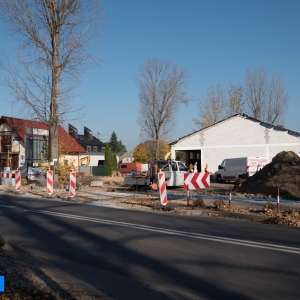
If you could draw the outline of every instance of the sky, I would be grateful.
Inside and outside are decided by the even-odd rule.
[[[101,141],[108,142],[113,131],[130,152],[141,142],[138,122],[139,110],[138,90],[136,82],[140,67],[150,58],[167,59],[180,66],[188,69],[189,75],[187,92],[195,100],[187,105],[180,106],[178,112],[174,117],[177,124],[170,138],[179,138],[192,133],[197,128],[193,119],[199,117],[198,109],[199,99],[204,96],[208,89],[220,83],[226,90],[230,82],[244,84],[246,69],[254,70],[258,66],[264,67],[268,75],[280,74],[285,82],[285,88],[289,95],[289,107],[282,125],[291,130],[300,132],[300,0],[144,0],[102,0],[107,24],[106,34],[101,39],[101,47],[91,49],[93,53],[99,55],[102,61],[100,67],[89,70],[81,75],[81,83],[74,93],[78,95],[73,101],[75,106],[85,105],[82,119],[69,122],[78,129],[79,134],[83,134],[84,126],[88,127],[95,135],[99,132]],[[0,115],[18,117],[16,108],[7,102],[9,92],[6,87],[0,86]],[[0,38],[2,46],[8,46],[13,42],[0,27]]]

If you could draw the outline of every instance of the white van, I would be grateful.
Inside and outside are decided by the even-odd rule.
[[[253,175],[256,172],[263,168],[268,162],[267,157],[242,157],[238,158],[232,158],[224,159],[222,163],[218,166],[218,170],[215,174],[215,178],[218,182],[229,181],[234,181],[239,178],[246,178]]]
[[[180,161],[174,160],[157,160],[150,163],[150,166],[146,176],[126,176],[124,179],[124,185],[145,186],[149,186],[151,182],[153,177],[152,172],[155,172],[151,166],[154,166],[154,162],[157,163],[157,171],[165,173],[165,181],[167,186],[171,187],[184,186],[184,174],[188,172],[188,169],[184,163]]]

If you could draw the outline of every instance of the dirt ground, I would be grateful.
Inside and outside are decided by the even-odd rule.
[[[186,192],[181,188],[175,188],[166,190],[168,194],[173,194],[174,197],[169,199],[168,205],[164,206],[160,204],[159,193],[155,192],[148,193],[147,191],[136,191],[134,186],[124,186],[124,177],[120,176],[104,177],[97,177],[86,175],[76,177],[80,184],[80,188],[76,191],[76,195],[73,199],[69,197],[69,192],[65,190],[55,190],[53,195],[47,196],[44,189],[34,185],[32,191],[28,185],[23,187],[23,191],[27,191],[31,195],[60,199],[65,201],[89,203],[100,201],[102,203],[127,209],[131,209],[155,211],[163,211],[168,213],[189,214],[194,210],[204,210],[209,211],[207,215],[219,217],[221,212],[239,213],[264,216],[267,218],[263,223],[292,226],[300,226],[299,206],[280,205],[281,211],[277,213],[276,205],[269,202],[271,198],[275,199],[277,195],[265,192],[273,189],[267,185],[262,188],[258,186],[259,180],[255,180],[254,184],[251,178],[233,183],[220,183],[212,182],[210,188],[205,190],[197,190],[191,191],[191,197],[188,202]],[[259,174],[263,174],[272,172],[274,164],[276,169],[278,163],[271,163],[258,172],[254,176],[260,178]],[[230,187],[233,187],[232,192],[232,197],[240,197],[249,199],[249,201],[232,201],[229,206],[229,197]],[[104,185],[94,187],[90,185],[94,181],[101,181]],[[99,195],[109,193],[109,197],[99,200]],[[252,201],[253,198],[262,198],[265,202]],[[241,189],[247,187],[246,192]],[[287,169],[281,166],[282,171]],[[284,161],[290,161],[286,158]],[[282,155],[280,155],[281,160],[282,161]],[[286,187],[293,185],[286,185]]]

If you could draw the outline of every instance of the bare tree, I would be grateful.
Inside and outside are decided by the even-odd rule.
[[[234,85],[233,82],[231,82],[229,83],[228,94],[228,115],[231,116],[237,114],[239,114],[243,112],[244,103],[243,98],[243,87],[240,85]]]
[[[289,97],[286,91],[285,92],[285,87],[283,79],[278,75],[273,75],[270,80],[267,91],[267,117],[266,121],[269,123],[274,124],[283,121],[283,117],[285,112],[287,111],[288,103],[288,99]]]
[[[17,101],[20,101],[32,110],[38,119],[45,122],[49,125],[49,149],[50,159],[58,158],[58,127],[59,119],[66,111],[62,101],[68,99],[70,90],[77,82],[80,73],[86,67],[88,62],[97,62],[87,51],[89,45],[103,34],[100,26],[103,20],[103,10],[100,0],[1,0],[0,5],[2,19],[8,26],[8,30],[20,41],[19,48],[23,54],[18,61],[19,65],[27,75],[23,77],[19,76],[22,72],[15,72],[7,67],[6,69],[10,70],[11,80],[7,82],[15,93]]]
[[[273,124],[276,122],[282,121],[285,113],[286,113],[288,105],[288,100],[289,96],[285,89],[284,82],[281,76],[277,75],[272,75],[270,80],[268,80],[266,70],[261,66],[252,71],[249,69],[247,70],[246,75],[245,90],[246,102],[249,109],[254,118]]]
[[[249,68],[246,72],[245,81],[245,92],[246,102],[249,109],[253,117],[257,119],[262,120],[265,118],[267,93],[267,74],[264,68],[260,66],[253,71],[252,72]]]
[[[188,72],[186,68],[180,68],[175,64],[168,60],[150,59],[149,58],[141,68],[137,83],[139,90],[139,99],[140,105],[138,122],[141,127],[141,134],[144,140],[149,139],[155,141],[155,158],[158,158],[159,150],[159,142],[168,136],[175,126],[175,115],[178,109],[178,106],[183,103],[186,104],[190,101],[186,91],[187,85]]]
[[[194,123],[201,129],[212,125],[226,117],[227,113],[226,109],[227,107],[227,100],[221,84],[219,83],[214,87],[212,87],[207,91],[206,96],[198,103],[199,118],[194,118]]]

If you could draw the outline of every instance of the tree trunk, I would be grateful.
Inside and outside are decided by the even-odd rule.
[[[52,57],[52,81],[50,113],[49,135],[50,139],[50,160],[58,159],[59,148],[58,145],[58,113],[59,91],[60,70],[59,61],[59,33],[54,28],[52,34],[52,50],[53,48]],[[53,18],[54,21],[54,15]],[[55,12],[50,12],[53,13]]]

